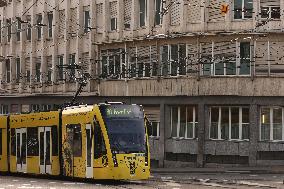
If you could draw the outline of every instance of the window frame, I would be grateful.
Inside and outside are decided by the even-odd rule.
[[[198,133],[196,133],[196,129],[198,128],[198,116],[196,122],[196,116],[198,115],[198,111],[197,106],[193,105],[187,105],[183,106],[186,108],[186,121],[184,137],[182,136],[181,138],[180,133],[180,114],[181,116],[180,111],[181,107],[180,105],[178,106],[171,106],[170,109],[170,116],[171,134],[171,138],[176,139],[198,139]],[[190,122],[188,122],[188,108],[192,108],[193,112],[193,122],[192,120],[193,125],[192,129],[193,134],[192,137],[188,137],[188,131],[187,133],[188,127],[188,123],[192,123]],[[172,117],[173,119],[173,114],[172,112],[173,108],[178,108],[178,115],[177,122],[178,122],[176,127],[177,131],[176,131],[177,136],[172,136],[173,134],[173,124]]]
[[[155,0],[155,5],[154,3],[155,8],[155,12],[154,23],[155,26],[161,26],[163,22],[163,15],[161,14],[163,9],[163,2],[164,1],[160,0]],[[157,24],[157,18],[159,14],[159,21]],[[159,1],[160,5],[160,7],[157,7],[158,6],[157,3]],[[159,8],[159,10],[157,9]]]
[[[91,31],[90,26],[91,28],[91,19],[90,10],[84,10],[84,33],[87,33]]]
[[[158,121],[150,121],[149,119],[149,124],[151,124],[147,127],[148,135],[150,138],[159,138],[160,136],[160,122]],[[153,123],[157,124],[156,125],[156,131],[157,135],[153,135],[154,131],[153,133],[154,130]],[[151,133],[152,133],[150,136],[150,130],[151,128]]]
[[[284,140],[284,109],[283,107],[271,106],[262,106],[260,109],[259,130],[259,141],[268,142],[283,142]],[[281,114],[282,124],[282,130],[281,137],[282,135],[282,140],[280,140],[274,139],[274,124],[273,119],[274,109],[278,109],[281,108],[282,116]],[[262,138],[262,128],[263,120],[262,113],[262,109],[263,109],[265,108],[269,109],[269,140],[263,139]]]
[[[5,63],[6,71],[6,83],[10,83],[11,81],[11,75],[12,77],[11,72],[11,60],[10,59],[6,59]]]
[[[4,155],[3,154],[3,138],[4,140],[3,133],[4,135],[3,130],[5,129],[0,128],[0,156]]]
[[[18,56],[18,58],[16,58],[16,82],[19,83],[21,78],[21,60]]]
[[[236,11],[235,8],[235,1],[236,1],[238,0],[234,0],[233,5],[234,7],[233,12],[233,19],[237,21],[244,20],[249,20],[253,18],[253,8],[254,8],[252,4],[251,16],[250,18],[245,18],[245,11],[242,10],[244,10],[245,10],[245,1],[250,1],[248,0],[240,0],[242,5],[241,9],[242,11],[241,15],[241,18],[237,18],[235,17],[235,13],[234,11]],[[250,0],[251,2],[253,5],[253,0]]]
[[[42,25],[41,27],[43,20],[43,15],[42,14],[38,14],[36,15],[37,19],[36,21],[37,27],[37,39],[40,40],[42,39],[43,32],[42,29]]]
[[[209,140],[214,140],[233,141],[250,141],[250,138],[246,139],[243,138],[243,134],[242,133],[244,124],[250,124],[248,123],[243,122],[243,117],[242,113],[243,109],[249,109],[249,107],[247,106],[212,106],[210,107],[209,108]],[[221,126],[222,114],[222,108],[229,108],[229,118],[229,130],[228,139],[226,139],[222,138]],[[232,139],[232,108],[236,108],[240,109],[238,110],[239,118],[238,116],[239,123],[238,121],[239,127],[238,126],[239,135],[238,133],[239,137],[238,139]],[[212,138],[211,134],[212,120],[212,108],[218,108],[218,114],[217,133],[217,138]]]
[[[260,18],[265,20],[265,19],[280,20],[281,18],[281,10],[280,6],[274,6],[276,5],[272,6],[260,6],[260,12],[262,13],[262,9],[264,8],[268,8],[267,14],[268,12],[268,17],[262,17],[262,14],[261,14]],[[279,18],[274,18],[270,17],[272,16],[272,9],[275,8],[279,8],[280,12],[279,14]]]
[[[51,38],[53,37],[53,21],[54,17],[53,16],[53,12],[49,12],[47,13],[48,25],[48,37]]]
[[[139,15],[139,27],[142,28],[147,26],[147,0],[139,0],[139,13],[138,11]],[[141,6],[141,1],[144,1],[144,7]],[[142,17],[143,19],[143,20],[141,19]],[[141,9],[144,8],[143,10]]]

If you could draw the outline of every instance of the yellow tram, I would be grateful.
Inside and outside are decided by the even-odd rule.
[[[148,179],[150,175],[150,160],[148,138],[144,115],[142,107],[138,105],[129,105],[114,103],[115,104],[103,103],[105,104],[68,107],[62,110],[56,111],[9,115],[0,116],[0,172],[21,173],[31,174],[35,175],[40,174],[78,178],[99,179],[132,180]]]

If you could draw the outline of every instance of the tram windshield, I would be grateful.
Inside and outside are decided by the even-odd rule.
[[[105,122],[110,142],[111,149],[113,153],[146,153],[145,142],[145,132],[143,112],[141,107],[136,105],[105,105],[100,107],[100,109]]]

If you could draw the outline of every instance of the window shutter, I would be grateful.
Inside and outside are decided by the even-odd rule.
[[[179,25],[181,20],[181,12],[182,4],[180,0],[176,0],[172,6],[171,9],[171,25]]]
[[[263,5],[264,7],[271,6],[275,6],[280,7],[280,0],[260,0],[260,4],[262,8]]]
[[[132,4],[132,0],[124,0],[124,27],[126,28],[130,28],[131,24],[131,18]]]
[[[58,36],[59,38],[64,37],[64,33],[66,26],[65,11],[66,10],[60,10],[59,13],[59,27]]]
[[[77,22],[78,24],[77,15],[77,8],[72,8],[70,11],[70,24],[69,29],[70,27],[70,33],[74,35],[76,35],[78,32],[78,26]]]
[[[225,21],[225,16],[224,16],[221,14],[221,10],[220,9],[222,5],[226,3],[226,0],[210,0],[210,4],[208,8],[207,8],[209,15],[208,14],[209,21],[213,22],[224,21]]]
[[[187,11],[188,12],[187,15],[188,15],[187,18],[187,22],[192,23],[200,22],[201,20],[201,1],[199,0],[188,0]]]
[[[99,3],[101,4],[96,4],[96,21],[97,33],[103,33],[104,29],[103,31],[103,3]]]

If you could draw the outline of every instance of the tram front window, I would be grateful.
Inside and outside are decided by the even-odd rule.
[[[108,134],[112,151],[115,153],[145,153],[145,135],[144,124],[143,119],[112,119],[110,120],[106,120],[106,125],[108,130]]]
[[[110,106],[101,106],[100,108],[104,119],[108,134],[110,142],[111,149],[113,153],[123,154],[124,153],[146,153],[145,140],[145,130],[143,114],[142,108],[138,106],[128,105],[112,105]]]

